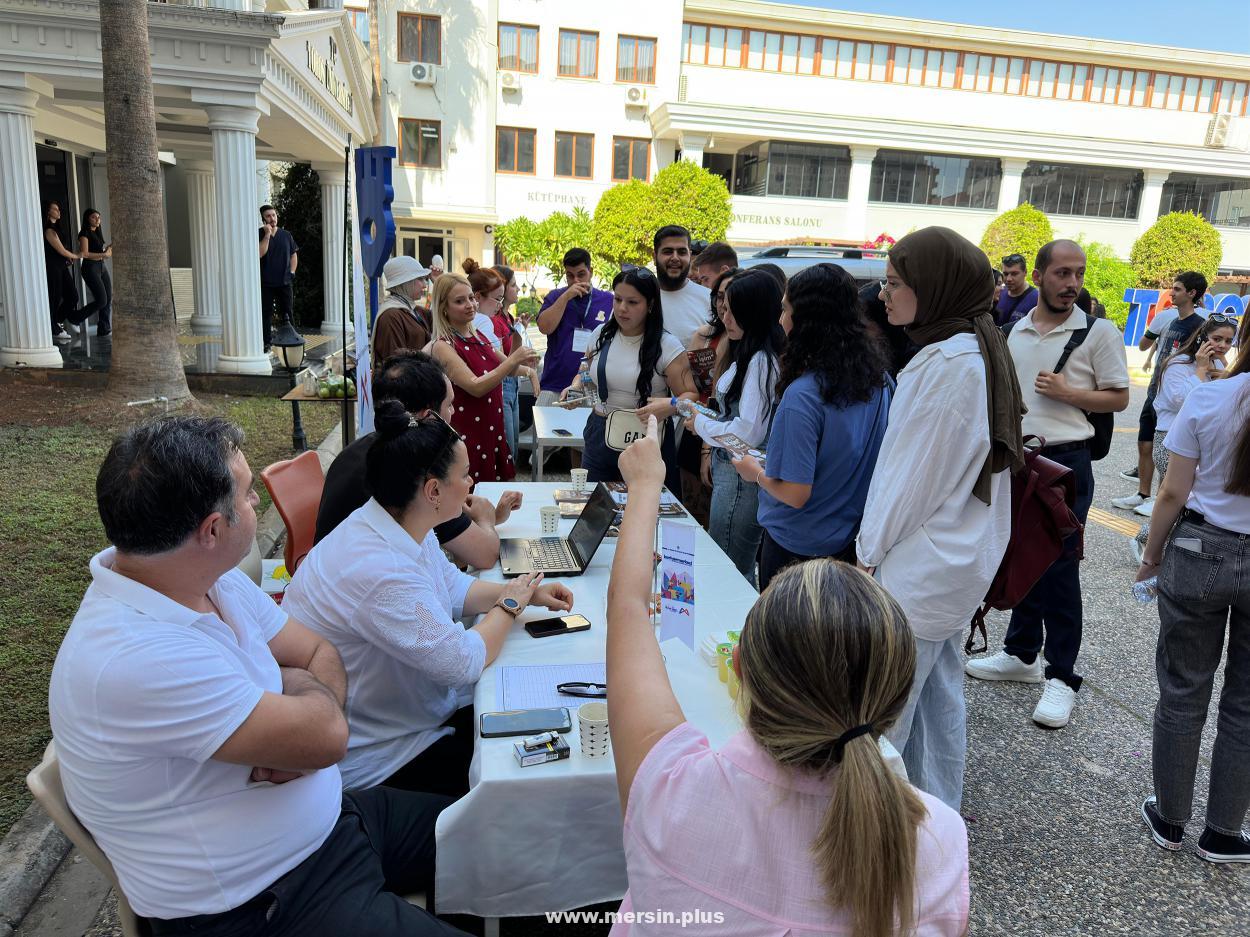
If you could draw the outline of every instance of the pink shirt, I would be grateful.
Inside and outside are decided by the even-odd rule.
[[[719,751],[712,751],[706,737],[688,722],[671,730],[647,755],[632,785],[624,826],[624,842],[630,887],[619,910],[639,915],[672,912],[671,921],[641,919],[615,924],[611,935],[671,935],[684,919],[688,931],[757,937],[781,937],[800,934],[851,935],[849,915],[828,904],[810,848],[828,806],[830,781],[782,769],[742,730]],[[918,831],[916,937],[942,937],[966,933],[969,907],[967,833],[961,817],[938,800],[918,790],[929,814]]]

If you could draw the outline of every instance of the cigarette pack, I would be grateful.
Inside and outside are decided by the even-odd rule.
[[[549,742],[538,748],[528,752],[521,742],[514,743],[514,752],[520,766],[523,767],[570,758],[570,748],[567,741],[563,737],[559,737],[555,741]]]

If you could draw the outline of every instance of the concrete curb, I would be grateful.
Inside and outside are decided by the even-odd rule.
[[[0,843],[0,937],[10,937],[44,889],[71,848],[70,842],[37,802],[31,805]],[[257,543],[263,557],[270,557],[281,545],[285,526],[276,508],[271,505],[257,525]],[[342,431],[340,422],[316,450],[324,472],[342,448]]]
[[[13,826],[0,844],[0,937],[10,937],[70,849],[71,843],[53,822],[38,803],[32,803],[25,813]]]

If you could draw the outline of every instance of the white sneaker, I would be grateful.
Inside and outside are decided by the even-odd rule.
[[[1140,516],[1147,517],[1151,517],[1155,500],[1153,497],[1144,501],[1133,509],[1134,513]]]
[[[1017,657],[1003,650],[989,657],[968,660],[965,665],[966,674],[977,679],[999,681],[1011,681],[1037,684],[1043,682],[1043,673],[1040,654],[1032,664],[1027,664]]]
[[[1064,682],[1056,678],[1047,679],[1042,696],[1033,713],[1032,718],[1035,723],[1051,728],[1062,728],[1068,724],[1075,700],[1076,693]]]
[[[59,344],[69,344],[72,340],[72,336],[63,328],[59,328],[53,335],[53,342]]]
[[[1133,510],[1148,500],[1139,493],[1135,491],[1132,495],[1112,499],[1111,502],[1114,507],[1126,510]]]

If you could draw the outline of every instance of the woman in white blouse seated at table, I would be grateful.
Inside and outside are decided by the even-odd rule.
[[[746,728],[717,751],[685,717],[673,693],[649,613],[653,537],[664,467],[653,435],[634,443],[618,460],[630,493],[614,561],[608,599],[607,674],[610,733],[624,818],[624,844],[630,888],[620,909],[700,910],[707,933],[779,937],[795,933],[868,937],[901,934],[929,937],[964,934],[969,914],[967,834],[960,815],[890,772],[877,742],[907,702],[916,659],[913,636],[899,605],[865,574],[830,558],[790,566],[777,575],[747,615],[734,667],[741,679],[739,702]],[[613,935],[673,934],[673,925],[616,924]]]
[[[572,608],[572,593],[562,584],[541,584],[542,575],[523,575],[504,584],[481,581],[459,571],[442,554],[432,528],[458,514],[473,484],[466,447],[457,432],[436,415],[415,421],[397,400],[381,400],[375,408],[376,439],[367,456],[366,485],[373,497],[316,545],[301,564],[284,596],[283,609],[332,642],[342,657],[348,678],[346,709],[350,732],[348,753],[339,766],[346,790],[380,785],[457,796],[467,792],[467,773],[473,746],[471,690],[485,667],[496,658],[517,614],[532,604],[563,612]],[[482,613],[476,626],[465,629],[457,617]]]

